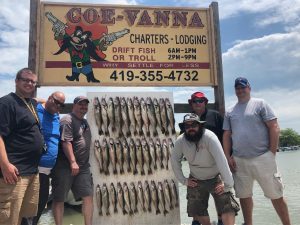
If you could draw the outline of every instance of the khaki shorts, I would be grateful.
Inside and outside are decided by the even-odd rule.
[[[21,221],[22,217],[34,217],[37,213],[39,194],[39,176],[37,173],[36,175],[26,176],[22,176],[18,177],[18,182],[14,185],[5,183],[3,178],[0,178],[0,225],[18,225]]]
[[[215,177],[215,178],[207,180],[199,180],[197,187],[187,187],[187,201],[188,199],[187,208],[187,212],[189,217],[200,216],[209,216],[207,208],[208,208],[209,195],[211,194],[213,196],[217,210],[218,214],[228,213],[229,212],[234,212],[236,215],[239,210],[239,205],[233,196],[232,192],[227,192],[220,195],[215,194],[215,186],[221,182],[220,176]]]
[[[272,199],[277,199],[283,197],[283,186],[281,176],[278,171],[275,159],[275,156],[270,150],[262,155],[252,158],[244,158],[234,157],[237,167],[236,172],[233,174],[235,185],[234,184],[236,196],[239,198],[247,198],[253,196],[253,189],[254,179],[258,182],[264,193],[265,197]]]

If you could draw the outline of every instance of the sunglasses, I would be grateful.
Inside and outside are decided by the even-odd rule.
[[[197,99],[192,100],[192,103],[198,104],[206,102],[205,101],[205,99],[201,98]]]
[[[199,124],[196,122],[194,122],[190,124],[185,123],[187,124],[184,124],[184,128],[187,129],[194,128],[198,127]]]
[[[20,77],[16,79],[23,81],[21,82],[24,82],[28,84],[33,84],[31,85],[35,86],[37,85],[37,81],[33,81],[33,80]]]
[[[56,99],[54,98],[56,97],[52,96],[53,101],[57,106],[62,108],[65,107],[65,104],[60,102],[60,101]]]

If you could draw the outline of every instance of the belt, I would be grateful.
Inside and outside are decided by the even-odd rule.
[[[75,67],[80,69],[81,68],[84,66],[91,64],[90,62],[75,62],[77,63],[72,63],[72,67]]]

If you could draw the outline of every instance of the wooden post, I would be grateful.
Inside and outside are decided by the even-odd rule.
[[[210,6],[210,8],[212,15],[213,32],[214,40],[211,40],[214,42],[215,48],[215,53],[216,61],[215,59],[216,65],[216,72],[218,85],[214,86],[215,104],[215,109],[219,111],[221,113],[220,114],[224,115],[225,111],[224,89],[223,77],[222,60],[221,44],[220,29],[219,20],[218,3],[216,2],[212,2]]]
[[[36,68],[36,62],[37,38],[37,20],[38,8],[39,0],[30,0],[30,12],[29,31],[29,46],[28,53],[29,51],[28,60],[28,68],[32,70],[35,73],[37,73]],[[37,86],[34,93],[34,97],[36,97],[37,91]]]

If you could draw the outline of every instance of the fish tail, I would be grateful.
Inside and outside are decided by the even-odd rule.
[[[163,215],[165,215],[169,212],[165,209],[163,213],[165,214]]]

